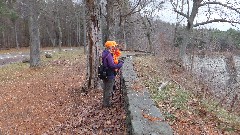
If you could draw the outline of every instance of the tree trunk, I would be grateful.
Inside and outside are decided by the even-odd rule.
[[[36,67],[40,65],[40,38],[38,22],[36,15],[35,15],[32,13],[30,13],[29,18],[29,25],[30,41],[30,67]]]
[[[11,47],[11,45],[9,35],[7,35],[7,49],[10,49]]]
[[[17,24],[15,21],[14,26],[15,36],[16,48],[19,49],[19,46],[18,37],[16,24]]]
[[[82,17],[83,15],[83,40],[84,50],[84,54],[88,53],[87,52],[87,37],[85,36],[87,36],[86,32],[87,34],[87,30],[86,25],[87,25],[86,20],[86,8],[87,7],[83,6]],[[86,5],[86,3],[85,0],[83,0],[85,3],[84,5]]]
[[[77,37],[76,36],[77,42],[77,44],[80,48],[81,43],[80,45],[81,39],[81,32],[80,25],[81,27],[80,22],[80,17],[78,13],[76,13],[77,25],[76,35]],[[77,10],[77,12],[78,12],[78,11]]]
[[[122,49],[125,50],[127,49],[127,41],[126,36],[125,23],[125,19],[122,24],[123,25],[119,27],[122,27],[123,39],[123,44]]]
[[[29,28],[30,25],[29,24],[29,19],[30,18],[24,20],[24,45],[28,47],[28,45],[29,47],[31,43],[30,42],[30,35],[29,31],[30,33]]]
[[[185,64],[184,64],[187,59],[188,61],[187,52],[187,47],[190,42],[191,37],[192,29],[187,29],[184,34],[183,36],[183,40],[181,45],[180,46],[179,52],[179,56],[181,60],[183,65],[185,66]]]
[[[89,28],[88,33],[89,47],[88,51],[89,51],[88,55],[89,69],[88,67],[89,73],[88,71],[89,75],[88,80],[88,86],[87,84],[88,89],[90,88],[94,88],[94,68],[95,70],[94,65],[94,59],[95,61],[94,56],[94,50],[93,52],[94,48],[94,44],[93,33],[93,28],[94,27],[90,26],[92,28]]]
[[[86,5],[88,13],[86,17],[88,17],[87,33],[88,33],[88,44],[89,42],[88,49],[88,66],[87,85],[87,89],[94,88],[97,86],[97,69],[98,65],[95,63],[98,63],[99,56],[99,52],[98,48],[99,44],[99,38],[102,38],[100,37],[99,36],[99,23],[98,21],[99,17],[98,2],[97,2],[93,0],[87,0],[86,3]]]
[[[148,31],[147,36],[148,41],[149,49],[150,54],[153,50],[152,47],[153,49],[152,45],[153,47],[151,37],[151,33],[149,32]]]
[[[3,43],[2,47],[4,48],[6,46],[5,33],[6,32],[2,31],[3,39]]]
[[[59,15],[57,18],[57,25],[58,29],[59,37],[58,45],[59,51],[62,51],[62,36],[63,38],[62,31],[60,21]]]
[[[198,12],[200,4],[203,1],[201,0],[195,0],[194,2],[193,0],[193,5],[192,7],[190,16],[187,16],[187,25],[183,40],[182,45],[181,43],[179,55],[181,59],[183,64],[184,64],[184,60],[187,59],[187,50],[186,50],[191,38],[192,33],[193,25],[194,20]],[[189,8],[188,6],[188,10],[189,12]]]
[[[68,39],[68,46],[71,47],[72,47],[71,34],[71,21],[68,28],[68,35],[67,33]]]
[[[107,35],[107,40],[115,40],[115,23],[114,16],[114,12],[113,8],[114,0],[107,0],[106,11],[107,9],[107,19],[106,17],[107,21],[107,33],[106,37]]]
[[[146,33],[145,34],[147,38],[148,42],[149,53],[150,52],[152,52],[152,45],[151,34],[152,32],[151,27],[151,23],[149,19],[150,18],[144,17],[142,17],[143,24],[146,30]]]
[[[56,45],[56,39],[52,37],[50,32],[49,31],[48,27],[45,29],[47,29],[47,33],[53,46],[53,49]]]
[[[126,15],[130,12],[129,1],[130,0],[120,0],[121,5],[120,12],[121,13],[119,17],[120,23],[119,21],[120,26],[120,30],[122,34],[123,39],[121,40],[123,41],[122,45],[122,49],[125,50],[127,49],[127,44],[126,29],[126,21],[127,17]]]
[[[235,61],[234,60],[234,56],[232,54],[228,54],[230,55],[227,55],[225,59],[226,63],[226,70],[229,75],[229,78],[227,82],[227,85],[229,89],[234,89],[234,83],[235,85],[238,81],[237,80],[238,73],[236,67]]]

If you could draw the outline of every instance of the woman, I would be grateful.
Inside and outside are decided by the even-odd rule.
[[[123,63],[123,61],[119,61],[118,64],[115,64],[113,59],[113,55],[112,53],[114,52],[115,44],[113,41],[107,41],[105,44],[105,49],[102,53],[102,61],[103,65],[107,68],[107,79],[103,79],[103,97],[103,107],[109,107],[111,106],[110,101],[110,97],[113,90],[113,87],[115,79],[115,69],[120,69],[122,67]]]

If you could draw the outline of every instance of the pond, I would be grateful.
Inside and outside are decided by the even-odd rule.
[[[185,66],[189,69],[190,69],[192,65],[192,71],[199,79],[204,81],[212,90],[213,94],[217,97],[221,97],[227,94],[229,90],[228,88],[231,87],[228,85],[234,85],[230,83],[229,84],[231,77],[229,71],[227,70],[227,66],[226,57],[224,56],[201,56],[195,55],[192,61],[189,56],[185,57],[184,62]],[[238,56],[233,56],[233,60],[236,70],[236,81],[239,82],[240,80],[240,57]],[[236,87],[236,85],[240,85],[235,83],[233,88],[233,92],[235,93],[239,93],[240,92],[239,87]],[[229,94],[233,96],[235,94]]]

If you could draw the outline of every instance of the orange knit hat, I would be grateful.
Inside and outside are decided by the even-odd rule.
[[[106,41],[105,46],[106,48],[113,47],[116,45],[112,42],[114,41]]]
[[[116,46],[119,45],[114,41],[112,41],[115,47]]]

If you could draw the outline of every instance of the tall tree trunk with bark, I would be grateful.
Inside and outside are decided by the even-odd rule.
[[[75,15],[76,17],[77,23],[76,21],[77,25],[76,28],[77,26],[76,30],[76,34],[77,44],[80,48],[81,44],[81,28],[80,17],[79,13],[80,15],[80,11],[77,10]]]
[[[125,26],[126,20],[124,19],[121,26],[120,25],[121,29],[121,30],[123,34],[123,38],[122,49],[125,50],[126,50],[127,46],[126,33]]]
[[[187,55],[187,50],[186,52],[187,48],[187,47],[190,42],[191,37],[191,33],[192,29],[186,29],[186,30],[183,36],[183,41],[181,45],[180,44],[179,55],[182,61],[184,61],[186,59]]]
[[[57,23],[59,38],[58,45],[59,51],[62,51],[62,36],[63,38],[62,30],[60,22],[60,19],[58,15],[57,19]]]
[[[69,26],[67,32],[67,42],[69,47],[72,47],[72,43],[71,38],[72,37],[71,32],[71,30],[72,26],[71,28],[72,22],[69,22]]]
[[[92,0],[86,0],[87,15],[86,16],[87,20],[89,20],[87,24],[87,30],[88,48],[88,54],[87,52],[88,58],[88,65],[87,83],[86,85],[87,89],[95,88],[97,85],[97,78],[98,80],[97,73],[97,69],[98,65],[97,65],[99,58],[99,38],[101,38],[99,35],[99,20],[98,22],[99,16],[98,1]]]
[[[86,3],[86,0],[82,0],[84,1],[84,5],[82,9],[82,14],[81,14],[83,17],[83,40],[84,50],[84,54],[88,53],[87,52],[87,30],[86,15],[86,5],[85,7]]]
[[[2,32],[3,42],[2,46],[3,48],[7,46],[6,45],[5,34],[4,29]]]
[[[191,38],[194,20],[195,19],[199,9],[200,5],[200,3],[203,1],[201,0],[197,1],[194,1],[193,3],[192,10],[190,16],[187,17],[187,25],[183,40],[181,47],[180,45],[180,50],[179,54],[182,61],[184,61],[184,58],[185,60],[187,53],[186,55],[187,51],[186,53],[187,46],[189,43]]]
[[[18,35],[17,32],[17,24],[18,23],[14,22],[14,28],[15,36],[16,48],[19,49]]]
[[[119,21],[120,33],[122,34],[122,38],[124,38],[120,40],[122,40],[122,46],[121,46],[123,50],[126,50],[127,49],[127,45],[126,32],[126,22],[129,11],[130,12],[129,8],[130,10],[129,4],[129,0],[119,0],[120,6],[120,13],[119,17],[120,23]]]
[[[56,18],[55,16],[55,22],[57,26],[57,30],[56,31],[58,32],[56,32],[58,36],[57,35],[58,39],[58,47],[59,51],[62,51],[62,39],[63,37],[61,25],[60,14],[59,8],[62,3],[61,2],[63,1],[59,0],[54,0],[55,6],[55,14]]]
[[[29,8],[30,8],[29,23],[28,22],[29,26],[30,40],[30,67],[36,67],[40,65],[40,38],[39,38],[40,36],[38,22],[38,17],[35,13],[34,15],[33,8],[33,4],[35,3],[30,3]]]
[[[151,22],[149,18],[147,18],[147,15],[146,17],[142,17],[141,16],[144,27],[145,31],[146,31],[145,34],[147,38],[148,42],[148,46],[149,50],[145,50],[151,52],[153,51],[152,47],[153,49],[151,34],[152,36],[152,29]]]
[[[53,47],[53,49],[56,45],[56,41],[55,37],[53,37],[51,33],[49,31],[48,25],[45,27],[47,27],[46,30],[47,28],[47,33],[49,37]]]
[[[107,21],[107,33],[106,37],[107,35],[107,40],[115,40],[116,36],[115,38],[115,26],[114,13],[114,9],[113,11],[114,7],[114,1],[116,0],[107,0],[106,8],[107,14],[107,19],[106,17]]]

